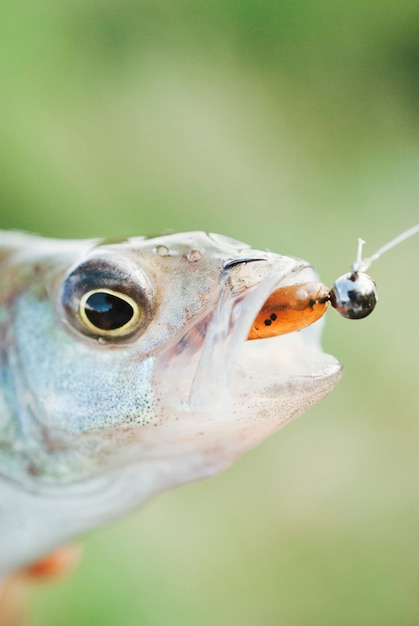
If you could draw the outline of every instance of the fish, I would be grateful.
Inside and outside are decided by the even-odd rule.
[[[334,388],[343,371],[339,360],[323,351],[320,342],[327,297],[312,266],[306,261],[249,246],[226,236],[195,231],[150,237],[133,237],[118,241],[99,239],[77,240],[50,239],[24,233],[2,231],[0,241],[0,577],[36,561],[67,541],[130,512],[159,492],[217,474],[317,402]]]

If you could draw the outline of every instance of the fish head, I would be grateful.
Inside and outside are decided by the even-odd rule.
[[[323,352],[320,345],[321,320],[299,332],[248,342],[249,329],[267,297],[279,287],[316,280],[314,268],[300,259],[252,249],[245,244],[219,235],[194,232],[150,238],[135,237],[120,243],[94,242],[51,245],[42,258],[15,256],[16,267],[32,267],[26,273],[25,288],[18,289],[10,308],[9,344],[14,347],[10,359],[16,392],[15,405],[22,431],[20,444],[27,478],[46,485],[80,482],[126,467],[164,466],[163,477],[156,489],[207,476],[220,470],[328,393],[340,377],[341,367],[335,358]]]

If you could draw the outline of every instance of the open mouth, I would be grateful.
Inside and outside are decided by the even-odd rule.
[[[244,369],[251,369],[266,373],[271,372],[276,376],[284,375],[290,378],[294,376],[320,376],[330,367],[334,368],[338,362],[333,358],[323,352],[320,342],[323,325],[322,317],[327,309],[329,298],[329,291],[323,284],[318,282],[316,274],[311,266],[300,261],[286,275],[274,282],[273,289],[261,306],[259,297],[264,293],[259,294],[255,306],[256,314],[238,360],[238,365]],[[262,293],[270,285],[271,279],[276,280],[274,271],[263,286]],[[253,306],[249,306],[249,318],[254,316]]]
[[[247,390],[254,388],[255,393],[263,394],[263,390],[279,394],[283,388],[299,388],[315,381],[325,383],[340,378],[341,365],[334,357],[323,352],[320,341],[323,323],[320,319],[327,307],[328,291],[318,280],[315,272],[310,265],[297,259],[273,255],[267,263],[259,264],[266,274],[252,288],[224,290],[211,320],[206,329],[205,339],[191,389],[189,401],[191,410],[202,410],[217,403],[223,405],[239,393],[243,393],[243,385],[247,380]],[[256,263],[249,263],[237,268],[241,275],[235,284],[246,282],[246,273],[255,272]]]

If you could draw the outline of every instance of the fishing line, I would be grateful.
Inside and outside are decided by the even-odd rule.
[[[419,232],[419,223],[405,231],[381,247],[369,257],[362,259],[362,251],[365,241],[361,238],[358,239],[358,244],[356,261],[352,265],[351,272],[338,277],[329,293],[329,298],[332,306],[344,317],[351,319],[360,319],[369,315],[374,309],[378,299],[375,282],[365,271],[370,267],[372,263],[380,257],[386,252]]]

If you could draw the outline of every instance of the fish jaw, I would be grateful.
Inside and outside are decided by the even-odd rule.
[[[206,333],[199,350],[196,345],[202,333],[196,332],[189,342],[182,337],[176,345],[157,359],[154,372],[154,385],[164,414],[171,416],[169,421],[162,419],[159,446],[164,446],[167,433],[167,458],[173,453],[185,457],[189,449],[193,455],[201,448],[207,460],[207,473],[212,474],[230,463],[313,405],[332,390],[342,375],[342,366],[336,358],[323,352],[320,342],[324,321],[320,320],[303,330],[280,336],[252,341],[246,340],[252,323],[268,296],[279,287],[317,280],[317,275],[311,266],[297,259],[266,253],[264,260],[258,260],[258,251],[250,251],[248,258],[254,257],[254,261],[235,266],[236,274],[223,284],[210,321],[205,323]]]

